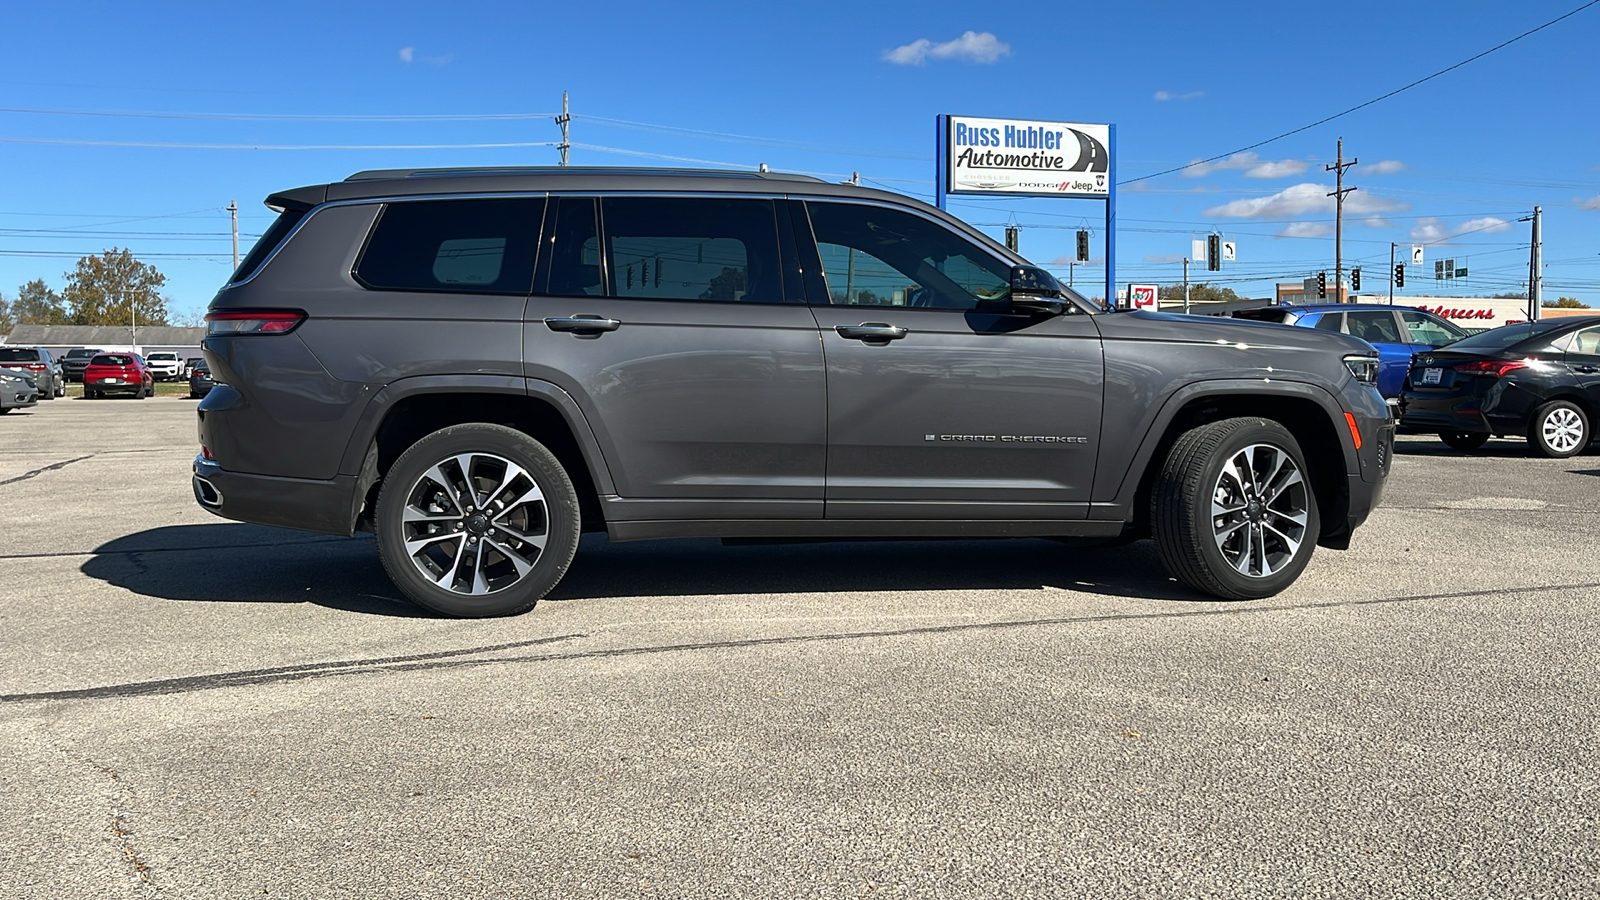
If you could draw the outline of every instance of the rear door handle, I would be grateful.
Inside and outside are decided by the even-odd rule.
[[[910,332],[907,328],[880,323],[863,323],[855,326],[845,325],[834,326],[836,331],[840,336],[849,339],[854,339],[872,342],[885,342],[902,338]]]
[[[551,331],[572,333],[578,336],[596,336],[604,332],[615,331],[622,325],[620,320],[593,315],[577,315],[566,317],[547,317],[543,321]]]

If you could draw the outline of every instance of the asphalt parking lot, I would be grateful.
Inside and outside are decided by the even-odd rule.
[[[1347,552],[1320,551],[1294,589],[1264,602],[1203,601],[1165,578],[1149,545],[1071,550],[1045,541],[870,543],[725,548],[713,541],[611,545],[589,536],[564,584],[528,616],[490,621],[435,620],[396,599],[367,537],[343,539],[229,523],[199,510],[189,491],[194,402],[158,397],[142,401],[56,400],[0,418],[0,852],[18,897],[1102,897],[1600,897],[1600,455],[1537,461],[1513,440],[1461,455],[1430,438],[1404,438],[1385,501]]]

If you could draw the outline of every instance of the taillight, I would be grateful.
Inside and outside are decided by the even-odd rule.
[[[28,365],[25,367],[31,371],[42,372],[46,371],[47,368],[44,364],[38,363]]]
[[[205,316],[209,334],[229,334],[233,335],[256,334],[282,334],[290,332],[306,319],[306,313],[298,310],[222,310],[210,312]]]
[[[1528,361],[1485,360],[1457,364],[1452,367],[1456,372],[1469,375],[1486,375],[1499,378],[1512,371],[1528,367]]]

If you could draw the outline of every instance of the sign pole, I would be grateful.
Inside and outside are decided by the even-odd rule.
[[[946,157],[948,150],[946,143],[948,136],[948,117],[944,115],[936,115],[935,193],[936,206],[941,210],[946,210],[947,200],[946,192],[945,169],[947,164]]]
[[[1116,135],[1116,125],[1111,123],[1108,132],[1108,191],[1106,201],[1106,236],[1105,269],[1106,291],[1105,300],[1106,308],[1112,310],[1116,309],[1115,290],[1116,278],[1115,274],[1116,214],[1116,168],[1117,164]]]

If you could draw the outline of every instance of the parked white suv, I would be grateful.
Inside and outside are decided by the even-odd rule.
[[[178,353],[157,351],[148,354],[145,359],[156,381],[179,380],[183,377],[184,364]]]

